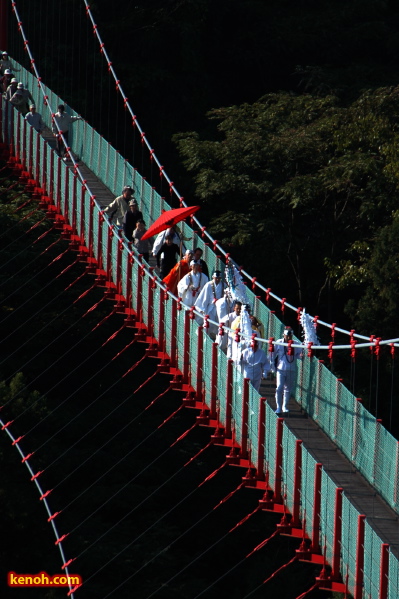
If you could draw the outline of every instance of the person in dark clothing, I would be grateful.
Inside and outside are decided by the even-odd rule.
[[[157,263],[158,268],[160,268],[160,278],[162,279],[166,277],[166,276],[177,262],[177,258],[180,254],[180,248],[173,241],[173,235],[167,235],[165,242],[158,251],[156,255]]]
[[[194,259],[200,266],[201,272],[206,275],[209,280],[209,272],[208,267],[206,263],[202,258],[203,252],[201,248],[197,248],[195,249],[194,250]]]
[[[132,198],[129,203],[129,210],[125,214],[123,220],[123,231],[128,240],[131,241],[133,240],[133,233],[136,228],[136,225],[139,220],[143,220],[142,212],[138,210],[138,204],[135,198]]]

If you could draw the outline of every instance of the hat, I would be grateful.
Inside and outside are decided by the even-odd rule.
[[[195,265],[199,265],[199,262],[195,260],[191,260],[190,265],[191,266]]]
[[[21,82],[19,82],[17,86],[18,89],[24,89],[24,84]]]
[[[291,327],[289,326],[285,326],[284,331],[284,335],[293,335],[293,331]]]
[[[18,81],[15,77],[11,79],[11,83],[17,83]]]
[[[6,69],[4,72],[4,75],[8,75],[7,74],[9,75],[13,73],[12,72],[10,69]]]
[[[29,106],[30,110],[32,108],[36,108],[35,104],[30,104]]]
[[[131,186],[124,186],[122,192],[122,193],[126,191],[130,191],[132,194],[133,190]]]
[[[8,56],[8,53],[5,51],[3,51],[2,54],[2,56]]]
[[[136,199],[134,197],[131,201],[130,199],[129,206],[137,206],[138,204]],[[132,189],[127,187],[128,188],[124,188],[124,192],[125,191],[129,189]]]
[[[221,271],[217,270],[215,270],[212,275],[212,278],[220,278],[221,276]]]

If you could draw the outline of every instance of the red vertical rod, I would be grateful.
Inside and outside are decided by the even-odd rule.
[[[63,211],[62,211],[65,218],[65,221],[68,222],[69,218],[69,169],[66,170],[65,179],[64,202],[64,207]]]
[[[300,524],[300,514],[301,492],[302,459],[302,440],[298,439],[297,438],[295,448],[294,478],[293,506],[293,510],[292,525],[297,528]]]
[[[183,362],[183,382],[188,383],[189,372],[190,356],[190,315],[188,310],[185,310],[184,317],[184,339]]]
[[[218,358],[218,344],[213,342],[212,347],[212,351],[211,374],[211,387],[210,416],[212,419],[216,418],[217,410],[217,394]]]
[[[197,366],[196,389],[196,396],[198,401],[203,401],[203,392],[202,388],[203,380],[203,327],[199,326],[197,330]]]
[[[54,158],[55,154],[53,150],[50,154],[50,179],[48,192],[51,200],[55,205],[54,194]]]
[[[332,569],[331,576],[332,580],[339,580],[340,576],[340,559],[341,551],[342,529],[342,498],[343,488],[336,488],[335,502],[334,521],[333,553],[332,565]]]
[[[319,540],[320,532],[320,522],[321,500],[321,489],[322,467],[322,463],[316,463],[315,467],[314,490],[313,512],[312,529],[312,537],[311,550],[316,553],[320,552],[320,544]]]
[[[42,186],[41,183],[40,173],[42,173],[44,169],[39,167],[42,165],[39,163],[41,163],[40,158],[41,160],[40,145],[41,137],[40,135],[36,135],[36,166],[34,178],[38,185]]]
[[[226,408],[225,412],[226,416],[225,431],[227,438],[231,438],[232,434],[232,410],[233,388],[233,360],[229,359],[227,363],[227,372],[226,395]]]
[[[283,434],[284,418],[277,418],[276,423],[276,453],[275,476],[275,486],[274,495],[275,501],[281,503],[282,499],[281,495],[282,481],[282,470],[283,448]]]
[[[265,396],[260,398],[259,409],[258,432],[258,445],[257,452],[258,456],[257,465],[257,476],[258,480],[265,480],[264,463],[265,452],[266,418],[266,400]]]
[[[165,350],[165,344],[164,339],[165,335],[164,326],[165,303],[165,299],[164,292],[160,290],[159,297],[159,322],[158,343],[158,347],[159,351],[164,352]],[[142,277],[144,272],[140,268],[141,275]]]
[[[380,580],[379,599],[388,599],[388,586],[389,564],[389,544],[383,543],[381,545],[380,574]]]
[[[85,234],[85,201],[86,187],[82,186],[81,190],[80,205],[80,223],[79,225],[80,229],[78,232],[80,239],[82,244],[84,244]],[[47,147],[47,144],[45,144],[45,147]]]
[[[62,169],[61,161],[61,157],[58,156],[57,160],[58,162],[57,176],[56,193],[56,206],[59,211],[61,210],[61,167]]]
[[[248,425],[249,403],[249,387],[250,379],[244,378],[243,384],[242,401],[242,421],[241,425],[242,435],[241,448],[240,457],[246,459],[248,456]]]
[[[89,218],[88,235],[88,240],[89,256],[94,259],[94,251],[93,230],[94,226],[93,219],[93,215],[95,203],[94,204],[94,199],[91,195],[90,200]],[[100,217],[101,219],[101,214]]]
[[[106,252],[107,258],[106,270],[108,282],[112,280],[112,243],[114,232],[113,234],[113,230],[110,226],[108,229],[107,242],[107,248]]]
[[[47,143],[43,143],[42,165],[41,172],[41,186],[45,195],[46,194],[48,193],[48,183],[47,162],[47,157],[48,145]]]
[[[13,116],[14,120],[17,112],[17,142],[16,145],[14,141],[16,162],[19,163],[21,162],[21,157],[20,140],[21,134],[20,136],[21,126],[21,113],[14,110],[13,112]]]
[[[104,221],[104,216],[100,212],[98,223],[98,234],[97,255],[97,261],[99,269],[103,269],[102,247],[102,225]],[[94,201],[93,203],[93,211],[94,209]]]
[[[143,282],[140,268],[139,264],[140,263],[136,264],[137,272],[137,284],[135,292],[137,301],[136,304],[136,311],[139,322],[142,322],[142,282]],[[137,262],[137,259],[135,257],[134,262]]]
[[[356,561],[355,582],[354,599],[362,599],[363,595],[364,566],[364,549],[365,527],[365,523],[366,515],[359,515],[358,518],[357,549],[356,550]]]
[[[121,268],[122,258],[123,244],[122,240],[118,240],[117,247],[116,273],[116,282],[115,280],[117,290],[117,294],[122,295],[121,278]]]
[[[7,50],[8,46],[8,4],[9,4],[8,0],[0,0],[0,46],[3,50]]]
[[[26,152],[25,160],[28,167],[27,169],[30,175],[32,175],[33,159],[34,146],[33,139],[33,127],[29,127],[29,147]],[[23,132],[24,138],[26,141],[27,122],[24,118],[23,127]]]
[[[132,290],[132,266],[134,259],[131,250],[129,252],[128,259],[126,263],[126,269],[125,273],[126,281],[126,292],[127,308],[132,308],[131,292]],[[130,319],[130,314],[128,318]],[[150,309],[149,312],[150,314]]]
[[[176,361],[177,339],[177,316],[178,318],[177,302],[174,300],[172,300],[172,304],[171,327],[171,349],[170,364],[172,367],[176,367]]]

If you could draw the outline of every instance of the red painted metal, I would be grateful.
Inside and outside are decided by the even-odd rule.
[[[57,175],[56,193],[55,204],[59,212],[61,209],[61,172],[62,164],[61,157],[58,156],[57,161],[58,162]]]
[[[183,353],[183,382],[187,384],[189,376],[190,354],[190,315],[188,310],[184,310],[184,343],[183,348],[184,346]]]
[[[65,179],[64,200],[64,208],[62,211],[66,221],[68,221],[69,217],[69,170],[67,170],[65,174]]]
[[[158,327],[159,325],[158,334],[158,347],[159,351],[164,352],[165,350],[165,330],[164,323],[165,317],[164,319],[165,307],[165,297],[163,292],[159,292],[159,320]],[[141,269],[141,273],[143,272]]]
[[[54,160],[55,162],[54,156],[55,156],[54,152],[50,152],[50,180],[48,184],[48,192],[50,200],[54,203],[55,203],[54,198]]]
[[[197,330],[197,365],[196,388],[196,397],[198,401],[203,401],[203,327],[199,326]]]
[[[107,242],[106,257],[107,261],[106,266],[106,272],[107,280],[110,281],[112,280],[112,243],[114,235],[114,231],[113,228],[109,227],[108,229]]]
[[[355,571],[354,594],[354,599],[362,599],[363,595],[364,565],[364,549],[365,527],[365,523],[366,515],[359,515],[358,518],[357,544],[356,551],[356,567]]]
[[[383,543],[381,545],[380,572],[380,580],[379,599],[388,599],[388,586],[389,564],[389,544]]]
[[[75,173],[73,177],[72,199],[72,221],[71,223],[73,232],[76,236],[76,225],[77,203],[77,174]]]
[[[302,462],[302,440],[298,439],[296,440],[295,453],[294,476],[293,508],[292,519],[291,524],[295,527],[299,527],[300,523],[300,514],[301,492],[301,484]]]
[[[102,225],[104,221],[104,217],[102,213],[99,214],[98,223],[98,240],[97,247],[98,265],[99,269],[103,269],[102,248]],[[93,203],[93,210],[94,208],[94,201]]]
[[[139,322],[142,322],[142,290],[143,278],[141,275],[140,267],[137,267],[136,271],[137,273],[137,280],[135,292],[136,294],[136,311]],[[137,262],[137,258],[135,256],[134,258],[134,262]]]
[[[337,580],[341,579],[340,572],[341,540],[342,540],[342,497],[343,489],[339,487],[340,488],[336,488],[335,502],[334,519],[333,554],[332,565],[331,580]]]
[[[227,372],[226,395],[226,403],[225,416],[226,420],[225,427],[225,436],[230,439],[232,435],[232,403],[233,381],[233,360],[229,359],[227,363]]]
[[[281,504],[282,500],[281,491],[282,487],[282,470],[283,448],[282,442],[283,438],[283,434],[284,418],[277,418],[276,423],[276,453],[275,474],[275,478],[274,501]]]
[[[320,552],[319,536],[320,534],[320,522],[321,500],[321,487],[322,467],[322,463],[316,463],[315,467],[314,490],[313,512],[312,527],[311,552],[318,553]]]
[[[243,382],[242,401],[242,421],[241,425],[242,435],[240,455],[241,458],[246,459],[248,456],[248,425],[249,403],[249,387],[250,379],[245,377]]]

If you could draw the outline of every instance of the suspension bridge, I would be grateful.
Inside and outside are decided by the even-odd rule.
[[[289,573],[294,561],[315,564],[319,572],[305,596],[316,589],[353,595],[355,599],[395,599],[399,596],[398,535],[399,485],[399,444],[315,354],[316,350],[310,343],[299,366],[289,418],[279,418],[274,412],[273,386],[268,382],[259,395],[223,353],[194,318],[194,312],[169,293],[156,274],[153,266],[144,260],[101,212],[126,184],[132,185],[146,223],[151,223],[171,206],[86,120],[76,121],[69,142],[73,160],[67,165],[55,154],[51,118],[62,99],[42,82],[15,1],[12,5],[23,46],[30,56],[31,72],[19,65],[19,78],[30,90],[48,128],[43,135],[38,134],[3,97],[1,109],[1,157],[52,226],[76,257],[67,269],[84,264],[86,273],[94,277],[89,290],[99,287],[114,306],[98,326],[117,313],[124,317],[123,326],[113,334],[128,330],[132,342],[144,343],[145,353],[126,373],[132,372],[144,358],[154,358],[158,366],[151,377],[167,374],[170,380],[168,387],[149,399],[150,407],[170,390],[181,394],[181,405],[165,419],[169,421],[182,406],[198,411],[194,424],[175,440],[180,442],[195,427],[208,427],[210,434],[209,443],[188,461],[197,459],[209,445],[226,448],[226,460],[202,482],[216,478],[224,465],[232,465],[243,469],[239,487],[261,492],[257,507],[236,524],[241,526],[257,512],[270,512],[280,516],[274,533],[252,550],[263,548],[275,534],[298,539],[297,547],[289,561],[281,567]],[[79,560],[63,551],[66,536],[72,548],[70,532],[59,530],[58,521],[64,506],[51,506],[51,491],[40,486],[42,471],[35,469],[34,448],[28,448],[16,423],[4,419],[0,423],[21,457],[45,505],[65,571],[79,568]],[[243,270],[253,311],[265,326],[265,342],[271,351],[274,340],[282,336],[283,325],[268,305],[273,298],[282,314],[289,309],[299,310],[261,285]],[[229,257],[196,218],[181,224],[182,234],[202,249],[210,270],[222,268]],[[393,358],[397,340],[384,340],[359,336],[348,331],[348,352],[365,345],[377,356],[384,345],[390,346]],[[170,190],[183,206],[185,202],[163,169],[132,111],[132,122]],[[131,109],[109,59],[89,7],[85,2],[86,13],[126,108]],[[333,336],[342,329],[319,320],[317,324],[331,327],[330,353],[338,349]],[[68,595],[78,597],[85,589],[84,579],[82,587],[70,585]],[[263,580],[264,590],[277,571]],[[161,588],[147,596],[163,597]],[[237,489],[230,492],[221,503],[229,500]],[[67,106],[68,113],[77,116],[72,107]],[[256,584],[247,597],[258,589]]]

